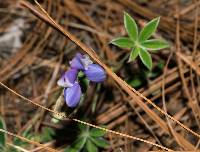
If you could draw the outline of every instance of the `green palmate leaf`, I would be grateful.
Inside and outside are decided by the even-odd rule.
[[[127,62],[134,61],[137,56],[138,56],[140,49],[139,47],[135,47],[137,48],[133,48],[130,54],[129,61]]]
[[[113,39],[111,42],[112,44],[122,48],[132,48],[134,46],[134,42],[130,40],[132,39],[129,38],[121,37],[119,38]]]
[[[85,144],[87,139],[85,138],[78,138],[75,142],[71,143],[73,144],[69,146],[71,147],[69,147],[64,151],[67,152],[78,152],[82,149]]]
[[[155,32],[159,22],[160,18],[156,18],[154,19],[145,25],[145,26],[141,31],[139,35],[139,40],[140,42],[144,42],[146,40]]]
[[[95,137],[100,137],[104,136],[106,132],[102,130],[96,128],[92,128],[90,131],[90,136]]]
[[[136,41],[138,37],[138,29],[137,25],[135,21],[129,14],[125,12],[124,15],[124,24],[127,32],[130,38],[134,41]]]
[[[107,148],[109,146],[109,142],[106,140],[102,138],[91,138],[91,141],[96,145],[99,147],[103,148]]]
[[[0,133],[0,150],[4,148],[6,145],[6,134],[1,132]],[[0,119],[0,129],[2,129],[6,130],[6,126],[3,118],[1,116]]]
[[[88,139],[86,143],[86,147],[88,151],[89,152],[98,152],[98,148],[89,140]]]
[[[142,45],[142,46],[149,50],[156,50],[163,49],[169,47],[168,43],[162,40],[156,39],[150,39],[152,40],[147,40],[140,44]]]
[[[141,60],[146,67],[150,70],[152,69],[152,59],[150,55],[146,49],[141,48],[139,52],[139,55]]]

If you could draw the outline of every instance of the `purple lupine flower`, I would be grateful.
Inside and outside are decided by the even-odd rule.
[[[96,64],[93,64],[88,55],[83,55],[79,53],[77,53],[75,57],[70,61],[70,69],[62,75],[62,77],[58,80],[57,84],[60,86],[64,87],[64,95],[65,101],[68,106],[72,108],[77,106],[80,100],[82,92],[81,93],[81,88],[79,84],[76,80],[77,80],[78,72],[81,71],[85,74],[88,80],[95,82],[101,82],[105,80],[106,78],[106,74],[103,68],[100,66]]]
[[[65,72],[57,82],[58,85],[64,87],[72,87],[77,78],[78,70],[76,69],[69,69],[69,70]]]
[[[81,88],[79,84],[77,83],[79,82],[75,82],[72,87],[66,88],[64,90],[64,95],[65,101],[67,105],[68,106],[72,108],[77,106],[80,100],[82,92],[81,93]]]
[[[104,69],[100,66],[96,64],[93,64],[93,63],[90,59],[88,55],[83,55],[79,53],[77,53],[75,57],[74,57],[70,63],[70,64],[72,68],[76,68],[83,71],[89,80],[95,82],[101,82],[105,80],[106,76]]]
[[[97,64],[90,64],[87,69],[83,71],[86,76],[90,81],[95,82],[101,82],[105,80],[106,79],[106,75],[105,72],[103,68]]]

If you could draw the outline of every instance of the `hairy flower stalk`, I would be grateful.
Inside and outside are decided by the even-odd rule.
[[[90,60],[89,56],[80,54],[81,53],[77,53],[75,57],[70,61],[70,66],[69,70],[65,72],[57,82],[57,83],[59,86],[64,87],[64,95],[65,101],[68,107],[74,108],[75,107],[79,104],[82,93],[81,88],[78,81],[78,74],[81,70],[85,75],[86,77],[89,81],[99,83],[99,82],[103,82],[106,78],[106,74],[103,68],[97,64],[95,64]]]

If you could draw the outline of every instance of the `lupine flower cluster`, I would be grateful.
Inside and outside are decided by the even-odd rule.
[[[74,108],[75,107],[78,105],[82,94],[81,88],[78,81],[78,74],[81,70],[84,73],[88,80],[92,81],[93,82],[101,82],[105,80],[106,78],[106,74],[103,68],[97,64],[94,64],[90,59],[88,55],[83,55],[79,53],[77,53],[75,57],[70,61],[70,66],[69,70],[64,73],[58,81],[57,84],[62,87],[64,87],[64,95],[65,101],[68,107]]]

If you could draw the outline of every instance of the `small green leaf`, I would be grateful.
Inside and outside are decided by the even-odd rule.
[[[150,21],[150,22],[145,25],[145,26],[141,31],[139,35],[139,40],[140,42],[144,42],[146,40],[155,32],[159,22],[160,18],[158,18],[160,17],[156,18]]]
[[[89,140],[88,139],[86,143],[86,147],[88,151],[89,152],[98,152],[98,150],[96,146]]]
[[[135,21],[128,13],[124,12],[124,24],[127,32],[130,38],[134,41],[136,41],[138,37],[138,29],[137,25]]]
[[[142,84],[142,80],[139,78],[135,78],[133,79],[128,83],[135,88],[141,86]]]
[[[104,136],[106,132],[102,130],[96,128],[92,128],[90,131],[90,135],[93,137],[100,137]]]
[[[122,48],[132,48],[134,46],[134,42],[132,41],[131,40],[131,39],[123,37],[118,38],[114,39],[111,41],[112,44]]]
[[[78,152],[82,149],[86,142],[87,138],[78,138],[78,139],[74,141],[76,142],[71,143],[73,144],[69,146],[65,151],[66,152]]]
[[[88,126],[87,126],[83,124],[78,124],[78,129],[79,127],[80,131],[85,132],[87,129],[88,131]]]
[[[163,49],[169,47],[168,43],[162,40],[156,39],[153,39],[149,40],[144,41],[146,42],[141,43],[142,46],[149,50],[156,50]]]
[[[4,148],[6,145],[6,134],[2,132],[0,132],[0,149]],[[2,129],[6,130],[6,126],[3,118],[1,116],[0,119],[0,129]]]
[[[138,56],[140,49],[141,48],[135,47],[137,48],[133,48],[130,54],[129,61],[127,62],[134,61],[137,56]]]
[[[150,55],[147,50],[146,50],[142,48],[141,48],[139,52],[139,55],[141,60],[146,67],[150,70],[152,69],[152,59]]]
[[[107,148],[109,146],[109,142],[106,140],[102,138],[90,138],[93,143],[99,147],[103,148]]]

